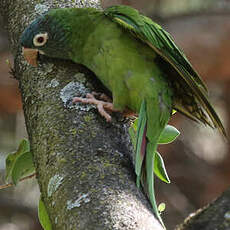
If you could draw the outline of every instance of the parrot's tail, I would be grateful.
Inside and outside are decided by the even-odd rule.
[[[150,201],[154,212],[156,216],[164,228],[164,225],[158,210],[156,201],[155,197],[154,186],[154,164],[155,156],[157,148],[157,142],[164,127],[167,123],[168,119],[165,119],[164,125],[159,117],[154,119],[151,115],[150,119],[148,119],[149,116],[147,110],[145,101],[143,100],[140,111],[139,116],[137,133],[136,148],[136,153],[135,170],[137,177],[136,183],[138,188],[141,184]],[[153,138],[148,136],[148,129],[154,129],[154,134]],[[157,122],[155,127],[152,127],[152,120],[156,120]]]
[[[137,182],[137,187],[140,188],[141,175],[143,166],[143,162],[145,157],[146,152],[147,138],[146,136],[147,126],[146,127],[147,121],[146,104],[143,100],[139,114],[138,121],[137,137],[136,146],[136,153],[135,166],[135,170],[137,177],[136,184]]]

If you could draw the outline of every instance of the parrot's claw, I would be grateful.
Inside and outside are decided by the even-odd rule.
[[[99,93],[94,91],[93,90],[92,95],[100,99],[101,100],[102,100],[106,102],[112,102],[112,99],[110,97],[103,93]]]
[[[111,117],[107,111],[113,112],[117,112],[119,110],[114,109],[113,103],[100,100],[96,99],[95,97],[96,95],[100,95],[101,98],[101,95],[97,93],[93,92],[92,94],[88,93],[86,96],[86,98],[76,97],[73,98],[73,103],[79,102],[87,104],[92,104],[96,105],[97,108],[100,114],[105,118],[107,122],[111,122]],[[105,96],[108,98],[106,95]]]

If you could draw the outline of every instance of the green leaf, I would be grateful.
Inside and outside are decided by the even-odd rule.
[[[167,125],[161,134],[160,138],[159,139],[158,144],[167,144],[172,142],[179,136],[180,132],[174,127],[170,125]]]
[[[160,203],[158,206],[158,210],[160,213],[160,214],[165,210],[166,206],[166,204],[164,203]]]
[[[52,230],[52,227],[50,219],[48,215],[47,210],[44,203],[41,199],[41,197],[39,201],[38,211],[38,215],[40,223],[44,230]]]
[[[159,139],[158,144],[167,144],[172,142],[179,136],[180,132],[174,127],[170,125],[167,125],[163,131]],[[138,119],[136,119],[134,123],[130,126],[129,131],[129,132],[133,146],[135,147],[136,146],[136,142],[137,130]]]
[[[16,160],[18,156],[24,152],[26,152],[30,150],[29,144],[28,140],[24,139],[20,142],[20,143],[18,148],[16,152],[12,152],[14,153],[8,155],[6,159],[6,180],[9,180],[10,176],[11,178],[12,170],[13,168]]]
[[[6,180],[12,179],[13,183],[16,184],[20,178],[21,178],[35,171],[33,162],[32,157],[32,153],[30,152],[30,148],[29,141],[25,139],[23,139],[20,143],[18,148],[16,152],[13,153],[8,155],[6,159]]]
[[[27,175],[32,174],[35,170],[33,162],[33,158],[31,152],[26,152],[18,156],[16,160],[13,168],[12,169],[12,175],[11,173],[12,182],[16,185],[19,180],[23,177]]]
[[[174,115],[177,111],[173,109],[172,111],[172,115]]]
[[[164,163],[163,159],[160,154],[156,151],[156,153],[154,161],[154,172],[157,177],[164,182],[169,183],[170,183],[170,180],[167,173]]]
[[[13,168],[15,161],[16,156],[17,158],[16,154],[9,154],[6,159],[6,173],[5,180],[8,181],[10,180],[12,172],[12,168]]]

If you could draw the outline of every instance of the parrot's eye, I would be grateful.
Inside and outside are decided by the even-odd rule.
[[[45,42],[46,44],[48,38],[48,34],[46,33],[42,33],[35,35],[33,39],[33,44],[36,46],[41,46],[45,45]]]

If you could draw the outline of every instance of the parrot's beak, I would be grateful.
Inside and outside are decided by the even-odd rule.
[[[27,62],[31,65],[35,67],[37,67],[37,63],[38,51],[37,49],[25,48],[23,46],[22,51],[23,55]]]

